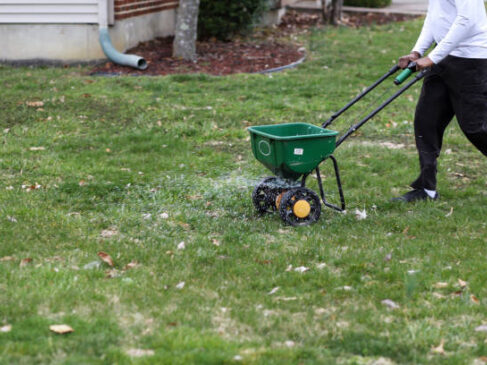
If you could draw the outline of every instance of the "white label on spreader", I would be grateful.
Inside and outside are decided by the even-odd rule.
[[[304,151],[302,148],[295,148],[294,151],[294,155],[303,155]]]

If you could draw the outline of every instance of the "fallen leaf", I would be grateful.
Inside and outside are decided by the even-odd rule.
[[[292,271],[293,266],[291,264],[289,265],[288,266],[285,271],[287,272]]]
[[[153,356],[155,354],[154,350],[148,349],[130,349],[126,351],[126,353],[127,355],[133,357]]]
[[[128,270],[134,268],[140,264],[136,261],[131,261],[131,262],[127,264],[124,268],[124,270]]]
[[[5,325],[1,327],[0,328],[0,332],[5,333],[10,332],[12,328],[12,325]]]
[[[183,222],[178,222],[178,226],[179,224],[183,229],[188,230],[192,227],[187,223]]]
[[[355,212],[355,216],[357,220],[362,220],[367,218],[367,214],[365,209],[362,211],[358,209],[356,209]]]
[[[181,282],[177,284],[176,287],[176,288],[181,290],[182,289],[184,288],[185,284],[185,282]]]
[[[470,298],[472,302],[476,304],[480,304],[480,300],[474,295],[472,295],[474,294],[470,295]]]
[[[325,314],[329,312],[327,309],[323,308],[316,308],[314,312],[315,312],[316,315],[321,315]]]
[[[279,289],[281,287],[274,287],[268,294],[268,295],[272,295],[276,293]]]
[[[449,284],[446,282],[438,282],[433,285],[436,288],[441,289],[439,288],[444,288],[448,287]]]
[[[103,230],[102,231],[100,235],[104,238],[110,238],[118,234],[118,231],[116,227],[110,227],[110,228]]]
[[[45,147],[41,146],[36,147],[34,146],[32,147],[30,147],[29,150],[32,151],[44,151],[45,149]]]
[[[48,328],[53,332],[54,332],[58,334],[65,334],[69,333],[74,332],[73,328],[68,325],[64,324],[61,324],[57,325],[52,325]]]
[[[303,266],[299,266],[301,267],[297,267],[293,270],[297,272],[303,273],[310,270],[308,269],[310,268]]]
[[[91,269],[98,269],[101,265],[100,261],[96,260],[98,261],[93,261],[89,263],[84,265],[83,268],[84,269],[88,270]]]
[[[218,247],[219,245],[220,247],[221,243],[220,241],[216,239],[212,239],[212,244]]]
[[[321,270],[322,269],[326,267],[328,265],[325,263],[318,263],[317,262],[316,267]]]
[[[449,212],[449,213],[446,214],[445,217],[450,217],[453,213],[454,208],[452,206]]]
[[[177,245],[177,249],[180,250],[184,250],[185,248],[185,242],[183,241],[181,242]]]
[[[290,340],[284,342],[285,346],[290,348],[295,346],[295,342]]]
[[[299,299],[296,297],[275,297],[275,300],[289,301],[293,301]]]
[[[26,101],[26,105],[30,107],[40,107],[44,106],[44,102],[40,101]]]
[[[31,258],[25,258],[21,260],[20,263],[20,267],[23,267],[32,262],[34,260]]]
[[[105,277],[108,278],[115,278],[121,276],[121,273],[116,269],[112,269],[105,271]]]
[[[96,254],[101,258],[102,261],[106,263],[110,266],[113,267],[114,265],[113,261],[110,255],[102,251],[101,251]]]
[[[468,284],[467,282],[460,279],[458,279],[458,282],[461,288],[465,288]]]
[[[7,261],[14,261],[15,259],[14,257],[10,256],[5,256],[1,258],[0,257],[0,262]]]
[[[33,190],[37,190],[41,188],[43,186],[39,185],[36,181],[36,183],[32,185],[22,185],[22,188],[26,190],[28,192],[32,191]]]
[[[49,257],[45,259],[48,262],[57,262],[64,261],[64,258],[60,256],[52,256],[54,257]]]
[[[403,144],[398,144],[390,142],[382,142],[378,145],[391,149],[401,149],[405,148],[405,145]],[[393,124],[394,127],[398,124],[394,123]]]
[[[382,304],[392,309],[398,309],[401,307],[393,301],[389,299],[384,299],[386,300],[382,300],[381,303]]]
[[[199,200],[203,198],[203,196],[199,195],[187,195],[186,198],[190,200]]]
[[[435,292],[432,293],[433,297],[434,297],[438,299],[442,299],[446,298],[446,296],[442,294]]]
[[[443,355],[445,354],[444,347],[444,339],[442,339],[437,347],[432,347],[431,351],[436,354]]]

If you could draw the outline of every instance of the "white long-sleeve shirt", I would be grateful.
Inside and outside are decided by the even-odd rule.
[[[449,55],[466,58],[487,58],[487,17],[484,2],[483,0],[429,0],[427,15],[420,35],[413,50],[422,55],[434,42],[438,45],[432,50],[428,56],[434,63],[438,63],[444,58]]]

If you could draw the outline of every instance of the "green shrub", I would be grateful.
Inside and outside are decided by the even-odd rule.
[[[242,34],[248,31],[261,17],[265,11],[270,7],[270,0],[201,0],[200,4],[198,22],[198,39],[205,39],[214,37],[220,40],[229,40],[237,34]]]
[[[387,6],[391,4],[391,0],[344,0],[344,5],[348,6],[365,7],[375,8],[379,8]]]

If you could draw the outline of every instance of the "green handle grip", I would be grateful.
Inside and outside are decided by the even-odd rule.
[[[409,69],[407,69],[409,68],[405,69],[395,78],[394,83],[397,85],[399,85],[403,83],[413,72]]]
[[[395,84],[398,85],[402,84],[408,77],[412,75],[412,73],[416,71],[416,64],[415,62],[411,62],[406,69],[405,69],[398,75],[394,81]]]

